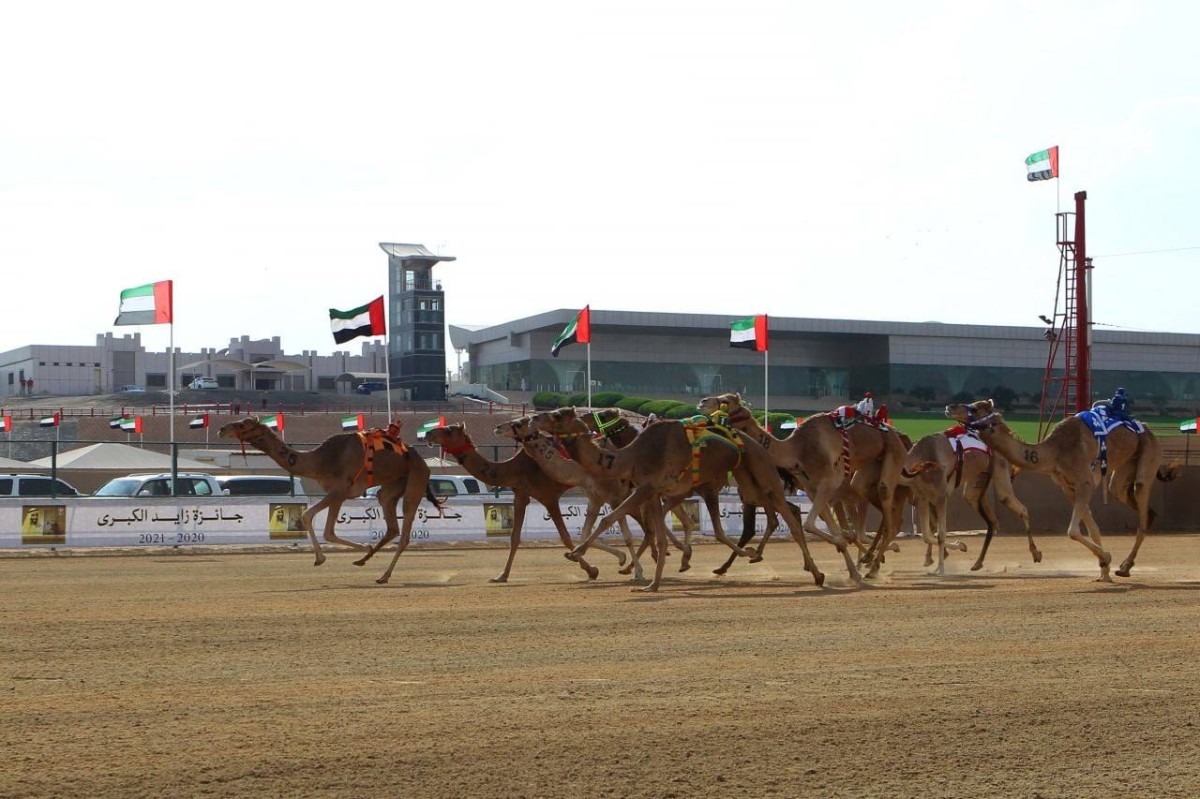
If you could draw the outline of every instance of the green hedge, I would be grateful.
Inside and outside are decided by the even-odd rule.
[[[644,397],[626,397],[615,402],[615,407],[635,413],[640,413],[641,406],[653,401]]]
[[[557,392],[552,392],[545,391],[535,393],[532,399],[533,407],[538,410],[552,410],[568,404],[566,397],[562,394]]]
[[[606,391],[593,394],[592,401],[593,407],[600,408],[616,407],[618,402],[625,397],[620,392]]]

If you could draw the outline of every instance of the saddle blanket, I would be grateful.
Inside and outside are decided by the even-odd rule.
[[[1133,419],[1123,419],[1111,417],[1101,408],[1079,412],[1076,416],[1085,423],[1097,438],[1102,438],[1118,427],[1123,426],[1138,434],[1145,432],[1146,428],[1143,423]]]
[[[977,450],[987,454],[989,450],[986,444],[973,432],[960,425],[955,425],[942,432],[949,440],[953,448],[957,451],[965,451],[969,449]]]

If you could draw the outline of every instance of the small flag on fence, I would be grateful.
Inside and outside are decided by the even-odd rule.
[[[281,413],[263,417],[260,422],[269,429],[281,431],[284,431],[284,415]]]
[[[1186,420],[1179,425],[1179,432],[1196,434],[1198,429],[1198,424],[1200,424],[1200,417],[1197,418]]]
[[[143,431],[142,417],[137,416],[132,418],[124,418],[121,423],[121,429],[127,432],[131,432],[141,434]]]
[[[117,429],[121,428],[122,422],[126,417],[123,415],[117,415],[110,419],[109,424],[110,429]]]
[[[50,417],[46,417],[40,420],[39,425],[44,428],[51,427],[57,427],[60,423],[60,412],[56,412]]]
[[[344,416],[341,421],[341,427],[344,431],[357,430],[361,430],[365,429],[365,420],[363,414]]]
[[[204,429],[209,427],[210,421],[209,414],[202,414],[192,419],[189,423],[189,429]]]
[[[426,422],[420,426],[417,430],[416,436],[418,440],[423,440],[428,432],[438,427],[442,427],[446,425],[446,420],[444,416],[440,416]]]
[[[0,428],[6,433],[11,433],[12,427],[12,417],[8,415],[4,415],[0,421]]]

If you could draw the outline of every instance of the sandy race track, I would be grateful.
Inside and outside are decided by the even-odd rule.
[[[522,550],[509,585],[488,584],[504,560],[499,549],[418,549],[403,555],[391,586],[373,584],[385,563],[357,570],[343,551],[315,570],[307,553],[160,552],[118,556],[71,553],[0,557],[2,796],[827,797],[1195,797],[1200,788],[1200,536],[1159,534],[1148,539],[1132,577],[1110,585],[1093,582],[1098,570],[1083,548],[1060,537],[1042,537],[1043,564],[1030,563],[1022,537],[997,538],[984,573],[963,573],[971,559],[955,553],[948,578],[928,576],[914,541],[890,559],[881,579],[858,589],[847,584],[830,547],[813,548],[829,579],[826,589],[813,587],[791,542],[773,543],[763,564],[738,563],[724,580],[709,574],[727,551],[716,545],[699,546],[691,572],[671,575],[658,595],[633,594],[602,552],[593,559],[603,572],[594,584],[551,547]],[[1133,539],[1111,536],[1105,541],[1119,563]]]

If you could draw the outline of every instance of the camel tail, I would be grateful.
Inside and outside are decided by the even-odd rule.
[[[437,508],[442,508],[444,503],[444,499],[439,499],[433,492],[431,487],[427,484],[425,491],[426,498]]]
[[[1178,461],[1173,461],[1165,466],[1160,466],[1156,473],[1157,480],[1164,482],[1170,482],[1178,478],[1181,472]]]
[[[917,476],[927,469],[935,465],[930,462],[920,462],[914,465],[911,471],[906,467],[902,467],[901,474],[905,479],[911,479]]]
[[[785,490],[785,494],[791,494],[796,492],[799,487],[794,475],[790,472],[782,468],[777,468],[777,471],[782,481]]]

